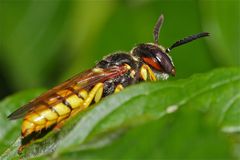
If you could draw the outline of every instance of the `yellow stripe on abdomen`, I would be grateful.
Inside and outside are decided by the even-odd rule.
[[[71,111],[71,109],[67,107],[67,106],[62,103],[59,103],[57,104],[50,109],[54,110],[60,117],[66,114],[69,114]]]
[[[78,97],[78,96],[74,94],[74,95],[71,96],[66,99],[67,102],[71,105],[72,109],[74,109],[78,107],[80,107],[80,106],[83,102],[84,100],[83,99]]]
[[[72,112],[79,109],[82,105],[85,109],[86,105],[85,107],[83,104],[85,100],[88,96],[88,92],[86,90],[82,90],[79,92],[79,96],[75,94],[70,94],[67,98],[63,97],[62,96],[62,101],[56,104],[54,104],[52,98],[51,101],[51,105],[54,105],[49,107],[49,103],[44,103],[36,107],[36,109],[26,115],[23,122],[22,129],[22,136],[25,137],[30,134],[34,132],[37,132],[43,129],[45,129],[51,126],[59,123],[69,117],[70,117]]]

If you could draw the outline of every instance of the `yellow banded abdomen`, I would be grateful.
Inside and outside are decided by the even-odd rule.
[[[84,101],[88,96],[88,92],[85,90],[81,90],[77,95],[76,92],[75,92],[68,90],[62,90],[58,92],[58,93],[51,97],[41,104],[41,103],[32,111],[25,116],[22,126],[22,136],[25,137],[34,132],[37,132],[43,130],[41,129],[46,129],[51,126],[59,123],[67,118],[71,116],[72,111],[73,111],[80,108]]]

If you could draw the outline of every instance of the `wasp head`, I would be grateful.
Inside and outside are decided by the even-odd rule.
[[[172,49],[179,46],[187,43],[202,37],[209,36],[209,33],[205,32],[204,32],[186,37],[180,40],[175,42],[173,45],[168,48],[165,49],[165,48],[158,44],[159,34],[161,27],[163,23],[164,19],[163,15],[161,15],[158,19],[153,31],[154,41],[154,43],[147,43],[141,44],[136,47],[132,50],[132,55],[136,57],[149,66],[153,70],[156,75],[157,76],[163,79],[167,79],[168,75],[173,75],[174,77],[176,73],[174,65],[172,60],[169,54]]]
[[[148,43],[146,44],[141,44],[134,48],[132,52],[133,56],[134,56],[138,57],[141,61],[149,66],[154,72],[158,77],[158,75],[163,78],[167,78],[169,74],[175,76],[176,72],[175,73],[175,68],[171,57],[168,54],[163,47],[155,44]]]

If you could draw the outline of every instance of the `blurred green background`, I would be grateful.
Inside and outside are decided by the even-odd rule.
[[[95,62],[102,59],[102,57],[119,50],[124,51],[130,51],[134,45],[144,42],[152,42],[153,38],[152,33],[154,25],[159,15],[163,13],[165,17],[165,21],[160,34],[160,42],[163,46],[167,47],[176,41],[188,35],[194,34],[203,31],[207,31],[211,33],[211,37],[199,40],[187,45],[174,49],[171,54],[175,63],[177,70],[177,78],[183,78],[195,73],[206,72],[217,67],[240,66],[240,37],[240,25],[239,0],[234,0],[208,1],[202,0],[170,1],[131,0],[127,1],[107,0],[74,1],[58,0],[51,1],[43,0],[0,0],[0,96],[1,98],[9,94],[23,89],[44,87],[49,88],[82,71],[93,66]]]
[[[174,79],[184,78],[196,73],[207,72],[215,68],[224,67],[240,67],[240,0],[184,0],[180,1],[154,0],[131,0],[127,1],[107,0],[74,1],[60,0],[49,1],[45,0],[0,0],[0,98],[21,90],[32,88],[50,88],[76,74],[91,67],[104,56],[117,51],[129,51],[138,43],[153,41],[152,31],[159,14],[164,13],[165,19],[160,36],[160,44],[167,47],[177,40],[189,35],[204,31],[210,32],[211,36],[180,47],[173,50],[171,54],[177,68],[177,75]],[[214,129],[207,129],[202,127],[203,122],[197,118],[199,114],[182,111],[169,118],[144,125],[133,130],[120,140],[111,146],[95,153],[98,156],[107,155],[111,158],[116,156],[124,158],[132,157],[141,158],[148,157],[155,158],[160,156],[164,158],[194,157],[201,158],[201,154],[207,158],[228,157],[230,150],[227,146],[228,140]],[[185,133],[176,134],[176,130],[182,130],[184,125]],[[193,145],[192,152],[185,152],[190,145]],[[92,157],[89,153],[82,152],[82,156]],[[167,139],[170,138],[174,139],[170,144]],[[197,121],[189,123],[189,118]],[[149,141],[148,137],[152,137],[153,141]],[[144,136],[139,135],[143,130]],[[126,154],[122,155],[123,149]]]

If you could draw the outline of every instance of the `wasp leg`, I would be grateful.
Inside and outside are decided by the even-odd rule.
[[[102,97],[103,91],[103,83],[99,83],[95,85],[92,90],[88,93],[84,90],[80,91],[79,93],[84,99],[84,100],[79,107],[76,107],[76,105],[72,111],[70,116],[74,115],[81,111],[85,109],[91,104],[94,99],[95,103],[99,102]],[[56,131],[59,131],[62,127],[67,119],[67,118],[63,120],[54,127],[55,132]],[[73,104],[71,100],[70,102],[70,99],[66,99],[71,103],[69,104]]]
[[[148,65],[144,64],[144,66],[143,64],[140,70],[140,75],[141,77],[145,82],[148,78],[152,81],[156,81],[156,77],[153,72],[152,70]]]
[[[102,97],[103,93],[103,87],[104,89],[103,84],[102,82],[101,84],[97,90],[95,94],[94,100],[95,102],[96,103],[100,101]]]
[[[24,145],[21,145],[18,149],[17,153],[20,155],[22,154],[23,150],[28,144]]]
[[[96,102],[97,102],[101,99],[102,95],[103,89],[104,84],[102,83],[97,83],[89,93],[88,97],[87,97],[81,107],[81,108],[85,109],[86,108],[90,105],[94,98],[95,103]]]
[[[140,75],[143,80],[146,81],[148,77],[148,75],[146,67],[142,66],[140,70]]]
[[[87,108],[92,102],[94,100],[96,103],[99,102],[102,97],[104,85],[103,83],[97,83],[91,90],[88,95],[84,101],[81,105],[81,106],[77,108],[72,111],[71,116],[76,114],[81,111]]]
[[[66,120],[67,119],[63,120],[57,124],[56,125],[53,129],[53,131],[58,132],[60,131]]]
[[[114,91],[114,93],[117,93],[123,90],[125,88],[121,85],[123,84],[118,84]]]

